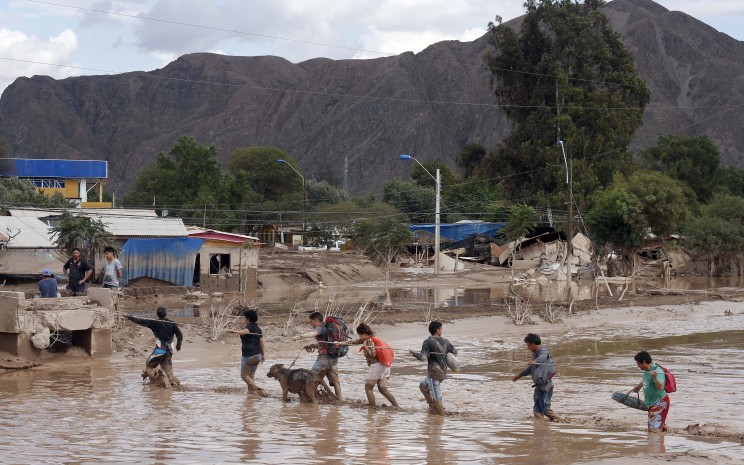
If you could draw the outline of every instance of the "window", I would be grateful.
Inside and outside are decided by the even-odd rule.
[[[210,254],[210,260],[209,275],[226,275],[231,273],[231,269],[230,254]]]
[[[35,187],[40,188],[59,188],[57,189],[65,188],[65,179],[47,178],[31,178],[30,180],[34,185]]]

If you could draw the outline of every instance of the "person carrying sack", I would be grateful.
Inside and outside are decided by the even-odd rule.
[[[447,377],[447,371],[448,367],[446,359],[446,354],[450,353],[457,354],[457,351],[451,343],[446,339],[442,337],[442,323],[438,321],[432,321],[429,326],[430,337],[423,342],[421,352],[415,352],[409,348],[409,353],[419,360],[428,362],[427,371],[427,375],[420,383],[419,387],[426,400],[429,405],[429,412],[433,414],[444,415],[445,411],[440,385]]]
[[[670,401],[666,389],[667,378],[664,369],[657,364],[653,362],[649,353],[645,351],[641,351],[635,355],[634,359],[638,367],[643,373],[643,378],[641,382],[633,388],[632,392],[639,392],[642,387],[644,391],[644,403],[648,410],[648,432],[662,432],[667,430],[665,424],[670,405]]]
[[[558,418],[551,408],[551,404],[554,387],[552,379],[556,372],[553,360],[547,348],[542,346],[540,336],[530,332],[524,339],[528,349],[533,353],[533,359],[526,368],[512,378],[514,382],[525,376],[530,375],[534,384],[534,390],[533,401],[534,399],[533,412],[535,418],[540,419],[546,417],[551,421],[556,421]]]
[[[390,346],[375,336],[370,326],[365,323],[362,323],[355,329],[360,338],[348,342],[349,345],[363,344],[359,351],[363,351],[369,368],[366,376],[365,385],[365,391],[370,408],[376,408],[376,402],[373,390],[376,384],[379,391],[391,404],[393,408],[398,408],[399,406],[395,398],[387,389],[387,384],[390,377],[391,370],[390,368],[394,359],[394,351]]]

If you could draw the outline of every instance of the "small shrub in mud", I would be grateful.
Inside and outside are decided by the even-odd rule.
[[[526,301],[520,297],[516,296],[511,296],[505,300],[508,315],[516,325],[520,326],[524,324],[534,324],[530,317],[532,310],[531,306],[528,301]]]
[[[562,321],[562,318],[565,314],[565,308],[562,306],[555,306],[552,301],[546,304],[544,310],[540,311],[540,316],[546,321],[553,324]]]

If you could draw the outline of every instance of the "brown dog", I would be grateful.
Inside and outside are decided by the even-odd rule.
[[[319,384],[322,385],[327,394],[338,401],[337,398],[325,381],[319,378],[316,373],[306,369],[293,369],[285,368],[283,364],[275,364],[269,370],[267,377],[277,379],[280,383],[283,393],[283,401],[289,402],[288,392],[299,394],[301,402],[317,403],[316,394],[316,390]]]

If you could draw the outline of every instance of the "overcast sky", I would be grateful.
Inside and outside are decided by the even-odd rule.
[[[0,91],[20,76],[47,75],[57,78],[87,74],[104,74],[160,68],[181,55],[194,52],[212,52],[230,55],[276,55],[297,62],[316,57],[343,58],[371,58],[410,51],[417,52],[435,42],[452,39],[470,41],[484,34],[488,23],[498,14],[506,20],[523,14],[522,0],[126,0],[0,0]],[[739,40],[744,40],[744,0],[656,0],[667,8],[685,12]]]

